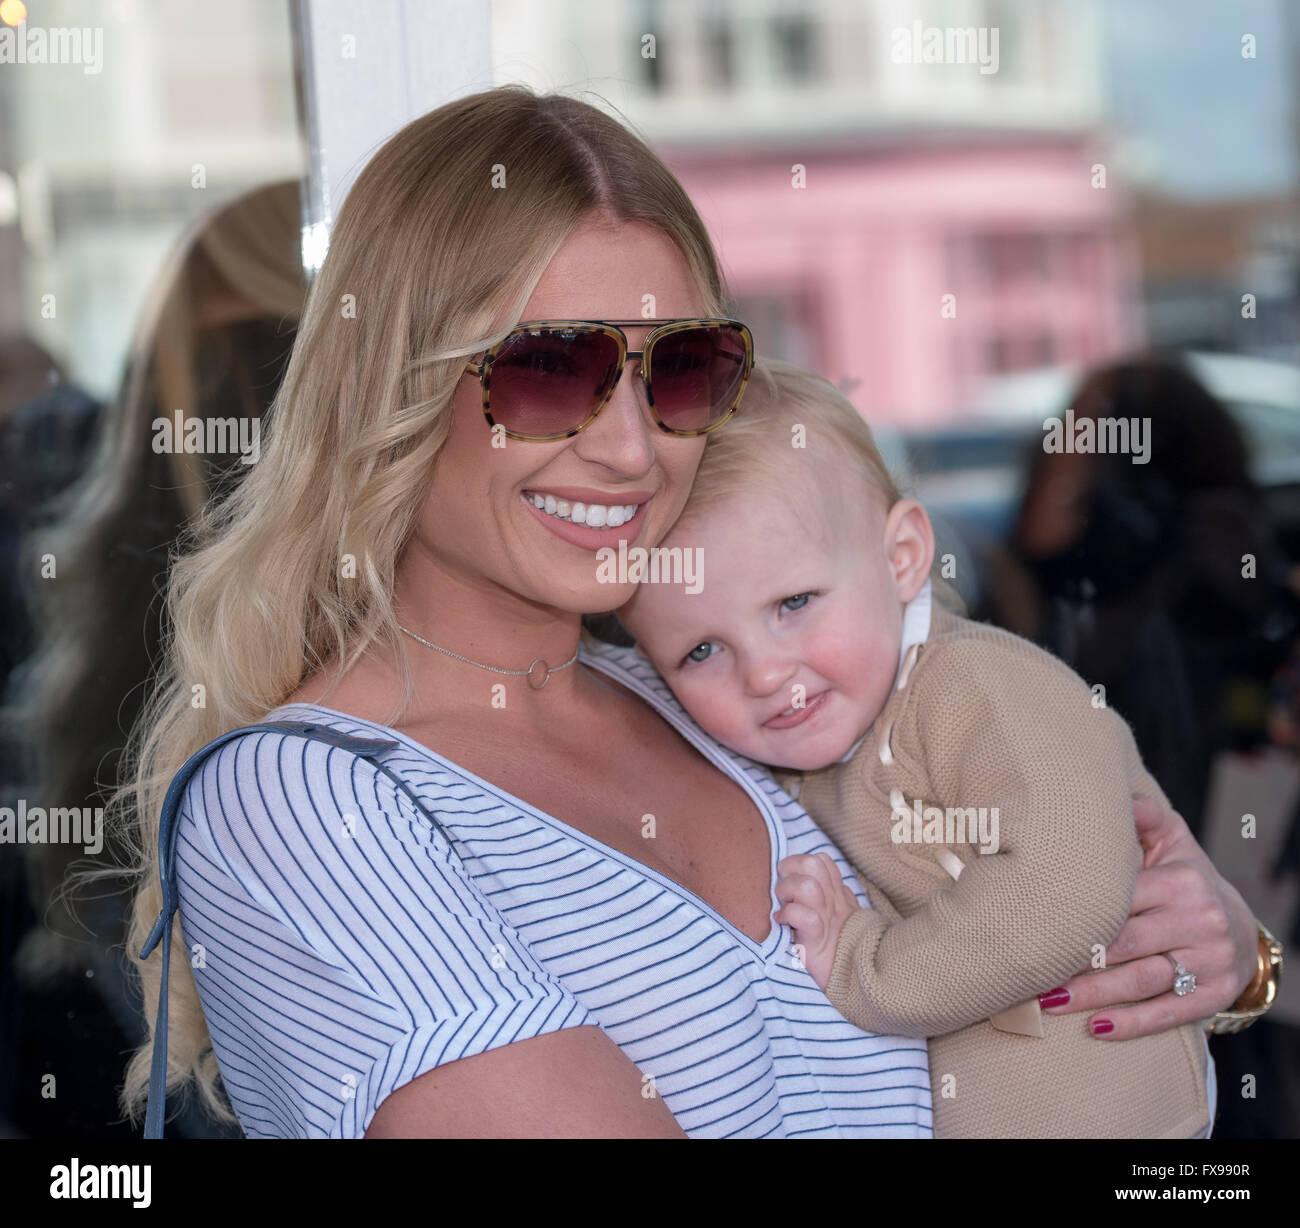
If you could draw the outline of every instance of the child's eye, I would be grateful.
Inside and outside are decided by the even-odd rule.
[[[683,659],[683,664],[688,663],[698,663],[707,659],[712,653],[713,644],[710,642],[703,642],[690,651]]]
[[[791,612],[796,611],[805,607],[813,594],[809,593],[803,593],[785,599],[781,604],[783,610],[787,610]]]

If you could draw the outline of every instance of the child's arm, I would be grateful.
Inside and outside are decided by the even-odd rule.
[[[788,875],[777,887],[810,971],[842,1014],[865,1030],[894,1035],[935,1036],[969,1025],[1053,987],[1085,967],[1125,924],[1141,858],[1132,823],[1130,779],[1142,770],[1127,726],[1105,707],[1095,707],[1088,687],[1058,664],[987,639],[938,643],[918,661],[890,741],[894,763],[878,768],[880,781],[925,779],[934,793],[923,805],[998,808],[998,851],[967,856],[958,880],[947,879],[931,845],[903,845],[880,854],[916,859],[917,866],[945,884],[915,913],[891,924],[878,912],[846,906],[847,891],[834,868],[809,866],[810,857],[782,861]]]
[[[793,930],[797,952],[803,965],[823,992],[827,989],[839,937],[845,923],[857,913],[870,911],[860,908],[853,893],[845,884],[834,861],[826,854],[788,856],[778,863],[779,878],[775,888],[776,898],[784,905],[772,915],[778,924],[789,924]]]

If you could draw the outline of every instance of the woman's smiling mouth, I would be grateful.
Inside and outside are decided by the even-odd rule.
[[[559,498],[552,494],[525,491],[522,496],[548,515],[573,523],[594,528],[619,527],[632,520],[641,504],[636,502],[622,503],[605,503],[574,501]]]
[[[633,540],[639,535],[646,515],[645,510],[653,496],[651,492],[631,491],[621,498],[604,492],[574,488],[546,490],[525,490],[519,495],[523,504],[547,529],[570,544],[592,550],[604,548],[612,541]]]

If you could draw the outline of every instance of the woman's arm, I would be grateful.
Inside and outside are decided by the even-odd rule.
[[[1128,921],[1107,948],[1108,969],[1076,975],[1062,987],[1070,994],[1069,1003],[1049,1009],[1049,1013],[1100,1012],[1095,1019],[1110,1021],[1114,1029],[1100,1036],[1104,1039],[1125,1039],[1152,1034],[1226,1010],[1250,983],[1256,969],[1257,933],[1253,915],[1238,892],[1219,874],[1178,814],[1148,799],[1135,799],[1134,814],[1145,856]],[[1172,992],[1173,968],[1164,953],[1169,952],[1196,976],[1196,990],[1180,998]],[[1112,1009],[1117,1003],[1134,1003]]]
[[[367,1130],[365,1138],[686,1138],[661,1098],[647,1093],[638,1069],[599,1028],[584,1026],[541,1035],[436,1067],[399,1088],[382,1101]]]

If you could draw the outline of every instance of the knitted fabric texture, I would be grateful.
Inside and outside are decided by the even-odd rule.
[[[1093,965],[1094,953],[1112,942],[1127,918],[1141,857],[1130,804],[1133,794],[1167,799],[1141,762],[1129,728],[1068,667],[1019,636],[967,620],[935,604],[931,629],[904,684],[895,691],[852,759],[816,772],[777,776],[788,787],[801,778],[799,802],[853,863],[876,910],[854,913],[839,938],[827,995],[845,1017],[869,1032],[929,1038],[935,1127],[937,1137],[1191,1137],[1207,1125],[1206,1040],[1196,1024],[1130,1041],[1103,1041],[1087,1034],[1087,1013],[1051,1017],[1038,1011],[1035,996]],[[981,853],[978,843],[899,842],[918,834],[911,820],[918,802],[945,811],[944,830],[932,823],[926,837],[964,835],[947,829],[947,808],[997,813],[997,852]],[[989,1018],[1023,1001],[1042,1024],[1042,1037],[999,1030]],[[942,865],[944,848],[963,863],[957,880]]]

